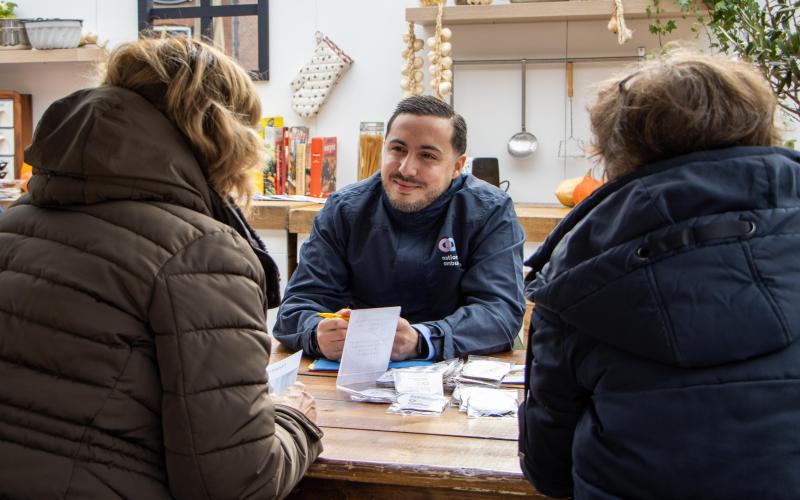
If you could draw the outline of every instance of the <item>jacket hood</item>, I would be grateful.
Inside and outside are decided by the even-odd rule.
[[[209,190],[203,170],[194,155],[189,142],[171,121],[146,99],[135,92],[116,87],[103,86],[78,91],[52,104],[45,112],[35,132],[31,146],[26,150],[25,161],[34,167],[34,174],[29,184],[30,202],[39,206],[92,204],[110,200],[141,200],[167,202],[180,205],[208,215],[211,205]]]
[[[782,148],[739,147],[723,150],[694,153],[655,164],[604,185],[571,212],[530,259],[527,294],[545,314],[554,313],[569,326],[624,351],[667,364],[690,367],[709,366],[746,359],[785,348],[800,335],[800,285],[800,267],[796,256],[800,246],[800,153]]]

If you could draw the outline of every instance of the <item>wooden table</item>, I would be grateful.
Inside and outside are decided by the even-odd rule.
[[[349,499],[370,498],[410,500],[428,498],[444,498],[449,499],[543,497],[522,477],[517,456],[517,420],[513,418],[470,418],[449,406],[441,417],[392,415],[385,413],[388,405],[353,402],[335,390],[335,374],[328,372],[309,372],[307,368],[310,359],[303,358],[299,378],[315,397],[318,415],[317,423],[324,431],[324,451],[292,494],[291,498],[345,498]],[[519,363],[524,363],[524,351],[516,351],[497,355]],[[280,359],[290,354],[275,341],[272,361]]]
[[[308,202],[286,201],[281,200],[269,201],[254,201],[248,216],[248,221],[253,228],[257,230],[273,229],[282,230],[286,230],[289,225],[290,213],[294,210],[316,204],[309,204]],[[287,232],[286,237],[287,275],[287,279],[290,277],[296,268],[298,260],[297,255],[297,233]]]
[[[570,208],[560,205],[525,203],[515,203],[514,206],[519,221],[525,233],[527,242],[542,242],[569,212]]]

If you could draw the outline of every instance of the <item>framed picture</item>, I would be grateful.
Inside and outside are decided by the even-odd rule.
[[[245,69],[249,70],[254,80],[269,80],[268,0],[138,0],[139,32],[145,36],[190,36],[211,43],[239,62]]]

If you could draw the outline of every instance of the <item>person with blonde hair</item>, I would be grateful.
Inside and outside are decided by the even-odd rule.
[[[679,50],[602,85],[590,113],[595,148],[610,181],[574,208],[527,263],[532,269],[527,280],[527,296],[536,303],[529,332],[526,395],[519,414],[521,466],[526,476],[543,494],[583,499],[638,498],[797,498],[800,494],[800,346],[800,270],[796,256],[800,250],[800,153],[776,146],[781,140],[774,124],[776,101],[767,83],[749,63]]]
[[[247,204],[250,196],[249,171],[261,163],[261,147],[254,129],[260,115],[260,103],[250,76],[233,61],[210,45],[180,37],[158,40],[145,38],[112,51],[101,86],[76,92],[51,104],[40,120],[25,159],[34,169],[28,193],[0,217],[0,423],[0,498],[284,498],[322,451],[313,398],[297,385],[280,398],[268,395],[265,369],[271,349],[266,328],[266,304],[278,302],[274,264],[234,203]]]

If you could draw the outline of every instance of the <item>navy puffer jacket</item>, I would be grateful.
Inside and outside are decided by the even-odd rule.
[[[527,477],[544,494],[582,498],[800,498],[800,344],[796,340],[800,334],[800,153],[779,148],[739,147],[688,155],[655,164],[606,185],[574,209],[527,264],[532,268],[526,293],[536,304],[531,326],[527,397],[520,410],[520,463]]]

